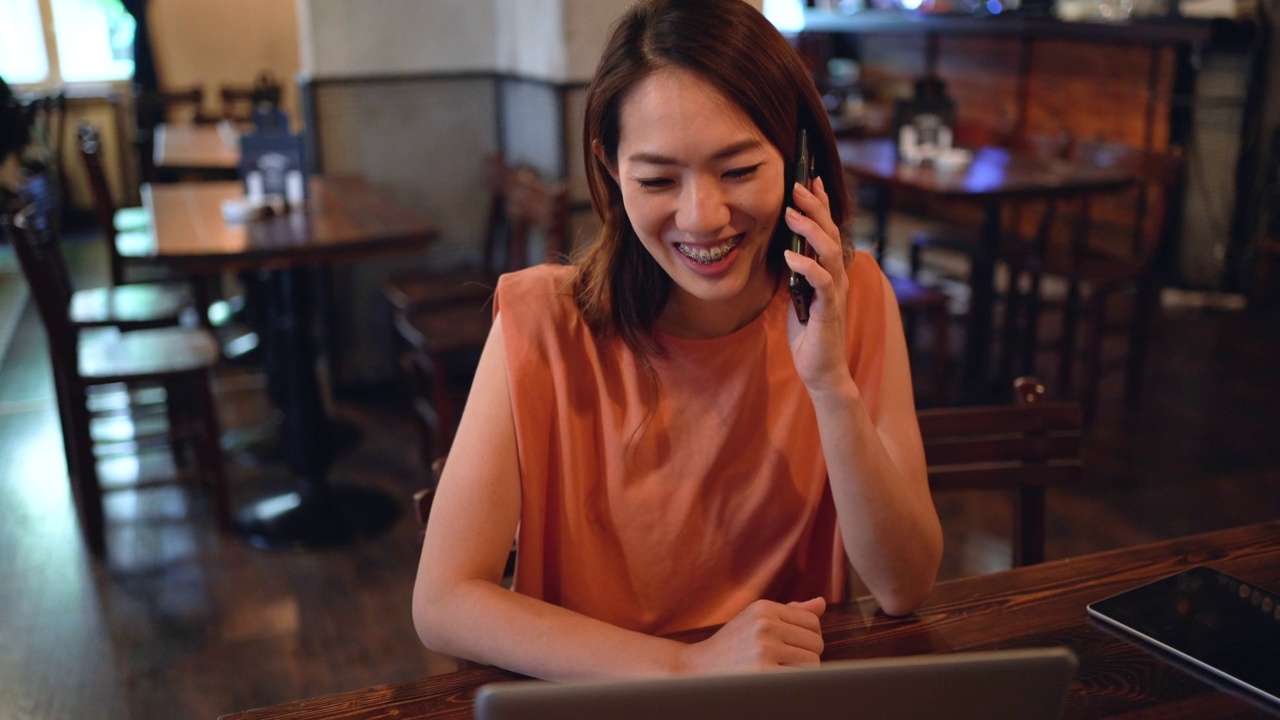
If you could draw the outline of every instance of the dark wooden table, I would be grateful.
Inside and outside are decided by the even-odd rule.
[[[865,599],[829,608],[821,621],[826,645],[823,660],[883,657],[1065,645],[1079,654],[1080,667],[1067,704],[1064,718],[1189,719],[1201,720],[1275,717],[1280,710],[1118,635],[1087,617],[1086,604],[1193,566],[1209,565],[1271,590],[1280,589],[1280,522],[1275,521],[1155,544],[1066,559],[1019,569],[938,584],[931,598],[912,616],[891,619],[879,612],[873,600]],[[471,718],[474,690],[486,683],[517,678],[505,671],[483,667],[401,683],[379,686],[227,715],[224,720],[370,720],[393,717],[403,720]],[[710,628],[681,634],[681,639],[694,640],[710,634]]]
[[[236,521],[237,530],[252,544],[269,548],[300,549],[336,546],[378,534],[393,521],[403,503],[370,489],[330,483],[326,472],[332,459],[333,435],[315,369],[317,353],[312,332],[313,270],[318,265],[361,261],[380,254],[405,252],[424,247],[435,235],[435,227],[382,190],[359,177],[336,178],[314,177],[309,184],[310,199],[297,211],[245,223],[227,223],[222,214],[222,201],[244,196],[240,182],[196,182],[144,185],[142,195],[151,220],[152,246],[144,250],[149,261],[191,274],[250,269],[270,269],[267,298],[272,319],[268,342],[268,389],[283,413],[283,444],[299,489],[286,495],[265,498],[241,510]]]
[[[193,176],[202,179],[235,179],[240,161],[240,127],[226,123],[203,123],[199,124],[158,124],[153,132],[152,160],[157,172],[167,179],[178,177]]]
[[[892,139],[870,139],[839,142],[840,159],[845,169],[858,179],[878,185],[883,191],[875,207],[877,254],[882,254],[885,241],[889,191],[896,187],[916,190],[945,199],[980,203],[983,209],[979,246],[974,249],[970,280],[972,291],[967,321],[963,384],[966,401],[988,401],[992,387],[989,379],[995,290],[993,286],[995,265],[1000,252],[1001,212],[1006,201],[1030,198],[1063,198],[1116,190],[1131,184],[1135,178],[1128,172],[1018,154],[999,148],[978,148],[969,164],[949,170],[899,163]]]

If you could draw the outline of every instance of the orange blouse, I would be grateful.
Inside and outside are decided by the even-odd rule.
[[[727,621],[755,599],[802,600],[821,595],[834,603],[846,595],[847,567],[812,405],[796,372],[785,332],[790,299],[784,282],[759,318],[727,337],[700,341],[660,334],[668,353],[652,360],[653,376],[619,337],[599,338],[588,328],[572,300],[573,267],[544,265],[503,276],[498,283],[494,312],[500,311],[514,415],[522,494],[515,590],[625,628],[657,635]],[[858,252],[849,266],[848,353],[850,370],[874,419],[882,371],[885,332],[884,277],[871,256]]]

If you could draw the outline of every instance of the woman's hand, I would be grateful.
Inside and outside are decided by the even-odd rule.
[[[818,597],[810,600],[785,604],[764,600],[754,602],[723,626],[709,639],[687,646],[684,651],[683,670],[697,672],[785,667],[812,667],[818,665],[824,645],[819,620],[826,607],[825,599]]]
[[[784,256],[789,269],[804,276],[815,291],[807,325],[800,323],[793,311],[788,320],[788,338],[799,376],[810,392],[831,391],[850,380],[846,355],[847,278],[844,252],[839,229],[831,218],[829,201],[820,176],[814,180],[812,191],[798,184],[793,187],[793,199],[804,215],[788,207],[784,219],[792,231],[804,236],[817,256],[816,260],[787,250]]]

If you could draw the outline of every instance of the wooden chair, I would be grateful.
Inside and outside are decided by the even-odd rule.
[[[1082,422],[1081,406],[1073,402],[1045,402],[1045,390],[1034,377],[1015,380],[1015,401],[1014,405],[921,410],[918,415],[925,450],[930,488],[935,493],[965,490],[1000,490],[1013,492],[1014,502],[1012,537],[1014,567],[1044,561],[1045,533],[1045,487],[1077,482],[1081,476],[1080,445]]]
[[[1080,400],[1087,423],[1096,412],[1099,381],[1103,374],[1116,369],[1124,369],[1126,404],[1131,408],[1139,401],[1150,321],[1158,301],[1159,283],[1153,268],[1163,239],[1170,198],[1181,181],[1184,155],[1177,145],[1165,151],[1147,151],[1128,145],[1097,141],[1077,143],[1074,156],[1076,162],[1131,170],[1138,180],[1131,189],[1108,197],[1084,198],[1062,220],[1070,228],[1066,238],[1047,238],[1047,243],[1020,257],[1012,254],[1010,264],[1015,273],[1026,273],[1031,278],[1025,299],[1026,327],[1020,332],[1028,359],[1041,346],[1038,325],[1042,307],[1061,307],[1061,334],[1044,346],[1057,349],[1057,380],[1065,396],[1072,397],[1077,360],[1081,366]],[[1055,277],[1066,283],[1066,297],[1059,302],[1051,302],[1042,295],[1042,278]],[[1110,312],[1112,301],[1124,295],[1133,299],[1128,318],[1112,323]],[[1127,349],[1119,358],[1105,359],[1103,342],[1111,336],[1125,337]],[[1085,330],[1082,345],[1076,346],[1080,324]]]
[[[120,286],[137,279],[137,275],[146,273],[146,263],[140,260],[152,243],[149,227],[150,221],[144,207],[119,208],[113,198],[108,184],[104,166],[102,144],[98,129],[90,123],[81,122],[77,129],[79,151],[87,177],[96,217],[107,251],[112,285]],[[164,276],[158,269],[151,268],[152,279]]]
[[[133,97],[133,106],[135,119],[133,144],[140,178],[142,182],[152,182],[158,177],[154,161],[154,130],[157,125],[166,123],[183,124],[203,124],[215,122],[219,119],[204,112],[204,89],[198,85],[186,89],[149,91],[136,88]]]
[[[189,88],[151,91],[137,90],[134,96],[135,108],[138,118],[138,126],[149,131],[154,129],[155,125],[163,123],[196,123],[200,124],[216,122],[219,118],[206,113],[204,109],[204,92],[202,87],[197,85]]]
[[[441,294],[428,303],[422,300],[396,312],[393,321],[401,346],[400,361],[421,433],[421,446],[427,460],[448,451],[475,366],[492,324],[491,290],[496,284],[496,278],[459,291],[473,296],[448,299]],[[542,236],[545,261],[559,259],[567,226],[567,188],[564,184],[548,185],[530,168],[514,168],[503,173],[501,226],[504,243],[495,241],[488,252],[504,257],[503,271],[527,266],[530,240],[536,233]]]
[[[55,92],[38,96],[27,102],[25,109],[29,121],[30,143],[22,159],[25,169],[32,174],[46,173],[52,180],[51,188],[56,191],[60,212],[52,218],[55,230],[59,229],[62,218],[62,207],[68,194],[67,183],[62,155],[62,144],[66,118],[66,96],[64,92]]]
[[[933,332],[930,400],[934,406],[946,406],[949,400],[950,368],[950,297],[938,288],[923,284],[910,277],[886,273],[901,311],[905,318],[904,328],[910,346],[915,347],[914,340],[918,316],[925,316],[930,320]]]
[[[71,294],[67,271],[58,244],[35,206],[29,206],[13,216],[0,212],[0,227],[15,249],[48,336],[68,469],[86,543],[95,555],[104,556],[107,547],[102,494],[122,486],[105,487],[100,479],[89,397],[93,388],[121,385],[136,389],[146,385],[162,388],[167,412],[167,438],[177,471],[174,478],[139,477],[128,489],[138,489],[176,481],[200,480],[210,488],[216,518],[221,527],[229,526],[230,511],[222,463],[219,426],[210,385],[210,372],[219,356],[216,340],[204,330],[170,327],[82,337],[78,328],[68,321],[67,308]],[[190,448],[193,458],[184,454]]]
[[[510,260],[508,248],[511,230],[506,205],[506,191],[513,170],[501,155],[495,154],[486,158],[483,179],[488,198],[485,228],[478,265],[448,272],[418,270],[391,275],[384,284],[383,292],[394,312],[405,313],[424,308],[440,307],[459,302],[471,302],[487,299],[491,294],[499,274],[509,268],[519,267]]]
[[[280,106],[282,95],[282,88],[278,81],[268,73],[261,73],[252,85],[246,86],[224,85],[219,90],[221,105],[221,118],[238,123],[247,123],[252,122],[255,110],[261,107],[274,108]]]
[[[64,310],[67,321],[76,329],[105,326],[131,330],[177,325],[189,314],[193,316],[195,311],[190,292],[182,285],[140,283],[129,285],[117,285],[72,290]],[[56,237],[54,218],[59,214],[56,194],[49,189],[53,182],[47,174],[28,176],[20,193],[26,203],[35,205],[39,210],[41,221],[49,226],[51,236]]]

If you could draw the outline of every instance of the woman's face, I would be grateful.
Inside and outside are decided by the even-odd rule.
[[[766,268],[766,253],[783,204],[785,165],[781,155],[748,116],[710,84],[686,70],[662,70],[651,75],[634,88],[621,105],[616,175],[629,219],[642,244],[673,281],[672,294],[662,320],[677,314],[681,324],[701,325],[712,334],[736,329],[759,313],[772,297],[776,284]]]

